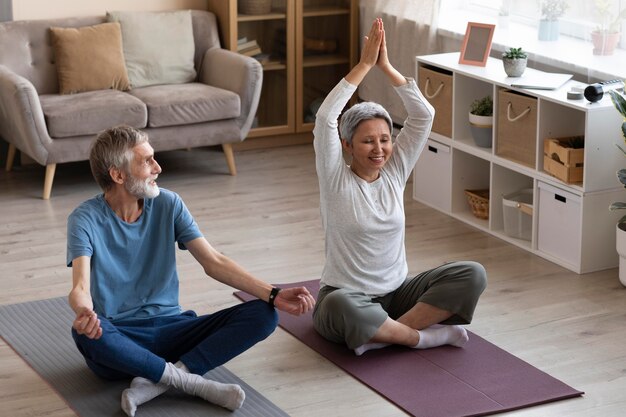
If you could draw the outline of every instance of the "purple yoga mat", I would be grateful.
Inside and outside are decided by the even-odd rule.
[[[311,348],[357,379],[413,416],[434,417],[463,417],[487,415],[574,397],[581,396],[583,392],[576,390],[478,336],[471,332],[468,343],[461,348],[446,346],[424,350],[418,350],[397,346],[367,352],[359,357],[346,347],[323,339],[313,328],[311,313],[297,317],[279,311],[281,327]],[[279,286],[285,288],[305,285],[315,296],[319,290],[319,280],[313,280]],[[244,292],[235,292],[238,298],[247,301],[255,298]]]

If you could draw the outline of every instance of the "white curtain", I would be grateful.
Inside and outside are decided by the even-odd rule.
[[[360,0],[360,22],[361,42],[369,30],[374,19],[380,16],[383,20],[390,62],[406,77],[415,77],[415,56],[440,52],[441,49],[436,36],[439,6],[440,0],[422,0],[418,1],[410,0]],[[373,69],[359,87],[358,96],[363,100],[378,102],[384,106],[390,114],[395,123],[401,124],[406,117],[406,113],[398,96],[390,87],[388,80],[378,69]]]

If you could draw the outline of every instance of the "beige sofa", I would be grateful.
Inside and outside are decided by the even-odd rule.
[[[107,16],[7,22],[0,23],[0,136],[9,143],[7,170],[12,168],[16,148],[46,168],[43,199],[50,197],[56,164],[88,159],[90,143],[98,132],[115,125],[126,124],[142,129],[149,134],[154,150],[160,151],[222,144],[231,175],[236,173],[231,143],[244,140],[251,126],[258,104],[262,81],[262,69],[258,61],[220,48],[216,19],[212,13],[194,10],[190,12],[195,50],[193,60],[196,76],[192,81],[180,84],[153,85],[122,91],[110,88],[73,94],[60,94],[55,52],[51,43],[51,27],[85,27],[107,22]]]

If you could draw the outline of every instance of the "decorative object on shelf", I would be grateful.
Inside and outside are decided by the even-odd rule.
[[[468,203],[474,216],[480,219],[488,220],[489,216],[489,189],[482,189],[478,190],[464,190]]]
[[[485,66],[490,52],[492,40],[495,29],[495,25],[475,22],[468,22],[459,58],[459,63],[463,64],[479,66]]]
[[[493,101],[491,96],[488,95],[482,98],[474,100],[470,105],[469,117],[470,129],[475,142],[478,147],[491,148],[492,144],[493,130]]]
[[[595,0],[595,12],[598,17],[599,25],[591,32],[591,36],[593,47],[593,55],[612,55],[616,46],[619,42],[621,35],[621,24],[622,20],[626,19],[626,8],[622,9],[619,13],[614,14],[612,10],[614,1],[609,0]]]
[[[541,4],[541,17],[538,28],[538,39],[542,41],[554,41],[558,40],[559,34],[559,18],[563,16],[569,5],[567,0],[544,0]]]
[[[538,102],[536,97],[512,90],[502,88],[498,90],[497,125],[495,154],[499,156],[534,169],[537,149]]]
[[[305,37],[303,40],[303,45],[305,54],[330,54],[334,53],[337,49],[337,40],[333,39],[317,39]]]
[[[544,140],[544,170],[548,173],[566,183],[579,183],[583,181],[584,165],[583,167],[584,157],[584,135],[559,138],[548,138]]]
[[[533,188],[526,188],[510,194],[506,194],[502,196],[503,206],[503,211],[504,231],[506,235],[518,239],[530,241],[532,237],[533,198]]]
[[[267,14],[271,12],[271,0],[238,0],[238,7],[239,13],[244,14],[254,15]]]
[[[451,72],[438,68],[434,68],[420,65],[418,68],[418,86],[430,103],[435,109],[435,116],[432,127],[432,132],[443,135],[448,138],[452,138],[452,101],[453,77]]]
[[[502,56],[503,63],[505,72],[510,77],[520,77],[524,72],[526,68],[528,56],[526,52],[522,50],[522,47],[514,48],[516,47],[511,47],[504,52]]]
[[[626,286],[626,214],[618,222],[616,226],[616,248],[620,258],[619,263],[619,278],[622,285]],[[624,118],[624,120],[621,126],[621,131],[626,143],[626,98],[621,94],[616,91],[612,90],[608,92],[615,107]],[[622,185],[626,188],[626,169],[622,168],[617,173],[617,177]],[[612,210],[626,209],[626,203],[622,202],[615,202],[610,205],[609,209]],[[626,155],[626,151],[622,146],[616,145],[620,150],[620,151]]]

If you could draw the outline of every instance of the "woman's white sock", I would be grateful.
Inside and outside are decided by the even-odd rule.
[[[366,343],[354,349],[355,355],[360,356],[367,351],[370,350],[378,349],[383,348],[390,345],[389,343]]]
[[[467,332],[463,327],[456,325],[447,325],[443,326],[432,326],[418,331],[420,336],[418,343],[413,347],[419,349],[426,349],[444,345],[450,345],[460,347],[464,345],[469,339]]]

